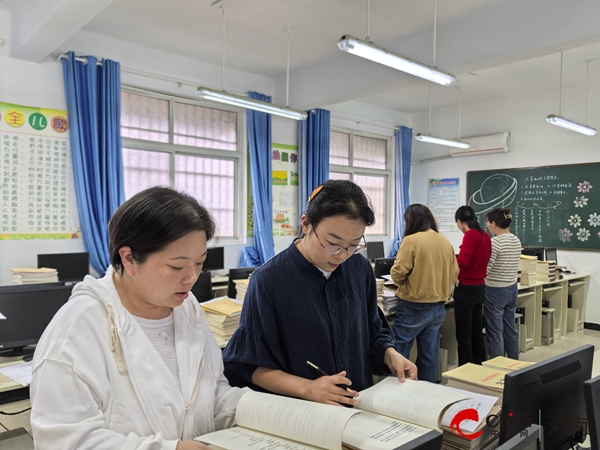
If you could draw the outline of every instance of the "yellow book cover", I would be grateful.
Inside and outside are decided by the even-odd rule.
[[[506,370],[502,370],[495,368],[477,365],[477,364],[468,363],[441,374],[447,378],[476,385],[495,390],[502,391],[504,386],[504,376],[508,373]]]
[[[499,369],[507,371],[511,371],[521,369],[535,364],[535,362],[523,361],[516,360],[501,356],[499,356],[482,363],[483,366]]]
[[[224,297],[215,301],[211,301],[202,303],[201,306],[204,310],[216,313],[225,315],[229,315],[240,314],[243,306],[239,303],[233,301],[226,297]]]
[[[16,273],[37,274],[51,274],[56,272],[56,269],[52,268],[10,268],[10,271]]]

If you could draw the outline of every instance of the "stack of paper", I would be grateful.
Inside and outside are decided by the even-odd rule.
[[[469,391],[497,397],[501,398],[503,394],[504,382],[504,377],[507,371],[489,367],[482,366],[470,363],[468,363],[441,374],[448,379],[448,386]]]
[[[218,345],[225,346],[238,326],[242,308],[242,302],[237,300],[233,300],[227,297],[221,297],[201,303],[201,306],[208,325],[216,339]]]
[[[236,289],[236,299],[242,301],[244,300],[248,288],[249,282],[249,278],[247,279],[238,279],[234,280],[234,282]]]
[[[537,260],[537,256],[521,255],[519,263],[520,283],[523,286],[530,286],[536,283]]]
[[[443,436],[441,450],[488,450],[495,449],[498,445],[498,429],[489,425],[487,420],[488,416],[499,416],[502,407],[498,404],[496,404],[499,398],[465,391],[460,391],[468,394],[473,398],[458,402],[450,406],[444,415],[442,421]],[[459,423],[460,431],[464,436],[463,437],[453,425],[452,427],[452,421],[459,412],[472,408],[478,412],[478,420],[465,420]]]
[[[58,282],[58,273],[56,269],[50,268],[11,268],[10,270],[12,274],[12,283],[16,285],[29,284]]]
[[[383,311],[386,316],[393,315],[396,313],[399,299],[395,296],[396,287],[391,279],[390,275],[384,275],[382,280],[377,278],[377,284],[378,294],[377,298],[379,307]],[[382,284],[380,280],[384,282]]]
[[[537,261],[537,267],[536,280],[544,282],[551,282],[556,281],[556,265],[555,261]]]

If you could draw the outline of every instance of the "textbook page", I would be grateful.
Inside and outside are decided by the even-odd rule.
[[[392,450],[398,448],[411,441],[432,431],[430,429],[382,415],[374,414],[368,411],[365,411],[352,417],[347,424],[343,434],[343,444],[353,449],[384,450]]]
[[[278,446],[264,447],[270,449],[288,449],[284,440],[289,439],[295,441],[298,449],[318,447],[329,450],[342,450],[342,435],[349,418],[361,411],[275,395],[257,392],[247,392],[241,399],[237,407],[235,418],[240,429],[233,428],[201,436],[195,440],[212,443],[228,449],[237,450],[249,449],[253,450],[264,448],[254,444],[260,435],[260,443]],[[300,444],[309,444],[305,448]],[[257,434],[249,431],[262,432]],[[236,438],[235,443],[230,439]],[[277,437],[286,438],[282,440]]]
[[[427,382],[407,379],[401,384],[396,377],[390,376],[371,387],[360,392],[357,398],[359,408],[433,429],[440,430],[440,423],[442,412],[453,403],[470,398],[470,396],[445,386]]]
[[[226,450],[322,450],[321,448],[256,431],[240,427],[235,427],[228,429],[207,434],[195,439],[196,440],[211,445],[211,449],[214,445]]]

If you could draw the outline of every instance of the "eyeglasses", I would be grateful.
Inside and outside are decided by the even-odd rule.
[[[360,238],[364,240],[364,245],[353,245],[346,247],[339,245],[324,245],[318,236],[315,229],[313,228],[314,233],[320,245],[322,246],[326,253],[331,254],[339,254],[343,250],[351,254],[355,254],[359,252],[368,246],[367,245],[364,235]]]

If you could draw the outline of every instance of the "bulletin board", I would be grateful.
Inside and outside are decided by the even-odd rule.
[[[491,209],[502,207],[510,208],[512,216],[511,232],[518,236],[524,246],[542,246],[572,249],[600,250],[600,163],[565,165],[467,172],[467,186],[468,204],[473,207],[479,218],[481,225],[485,223],[484,214]]]
[[[68,131],[68,121],[66,111],[48,109],[18,105],[0,102],[0,240],[25,239],[67,239],[80,237],[72,170]]]

